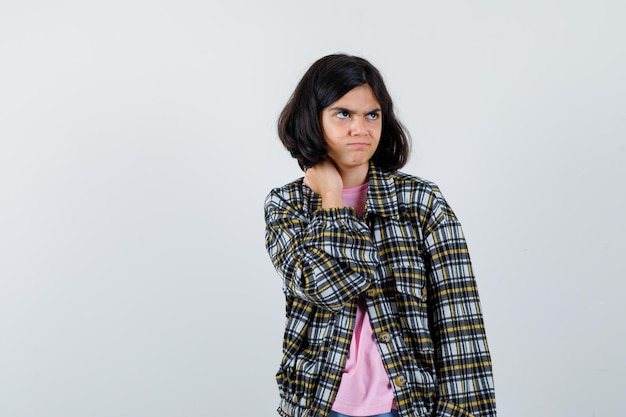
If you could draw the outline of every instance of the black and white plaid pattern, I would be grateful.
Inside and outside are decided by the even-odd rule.
[[[430,182],[398,172],[387,173],[371,166],[366,211],[360,220],[353,208],[321,209],[321,199],[299,180],[271,191],[265,202],[266,246],[272,262],[282,278],[286,302],[286,323],[283,346],[284,355],[277,376],[281,400],[278,412],[285,417],[324,417],[328,415],[340,382],[352,335],[358,296],[364,297],[382,358],[393,388],[399,416],[495,417],[496,413],[491,364],[475,280],[461,226],[436,185]]]

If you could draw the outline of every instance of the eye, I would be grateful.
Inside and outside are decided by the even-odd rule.
[[[350,116],[349,112],[345,111],[340,111],[337,113],[337,117],[341,119],[346,119],[350,117]]]
[[[380,117],[379,113],[375,112],[374,112],[367,114],[368,119],[372,120],[376,120]]]

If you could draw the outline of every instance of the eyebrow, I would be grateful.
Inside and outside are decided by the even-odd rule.
[[[331,111],[335,111],[351,113],[355,113],[355,111],[353,110],[341,107],[334,107],[327,110]],[[379,113],[382,111],[380,108],[375,108],[364,113],[364,114]]]

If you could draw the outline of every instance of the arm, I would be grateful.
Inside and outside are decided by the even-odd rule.
[[[461,226],[447,206],[441,214],[436,225],[432,228],[426,237],[426,249],[430,258],[429,285],[429,306],[432,323],[432,334],[435,345],[436,370],[438,378],[438,399],[434,416],[440,417],[480,417],[496,417],[495,400],[491,363],[475,279],[473,274],[468,251]]]
[[[302,196],[302,185],[299,183],[291,188],[272,191],[265,201],[266,247],[274,266],[283,279],[283,289],[295,296],[308,301],[319,307],[336,311],[368,287],[378,260],[378,255],[371,238],[369,229],[357,219],[355,211],[350,208],[321,208],[310,214],[303,211]]]

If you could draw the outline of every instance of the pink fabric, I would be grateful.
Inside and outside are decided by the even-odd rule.
[[[393,392],[379,352],[364,301],[359,299],[355,321],[355,325],[349,353],[339,389],[333,404],[332,410],[342,414],[353,416],[367,416],[385,413],[395,408]],[[343,205],[347,207],[354,207],[360,217],[364,213],[368,183],[361,186],[343,190]]]
[[[368,182],[357,187],[346,189],[344,189],[342,194],[343,198],[343,205],[346,207],[351,207],[355,209],[360,218],[364,213],[367,195]]]

